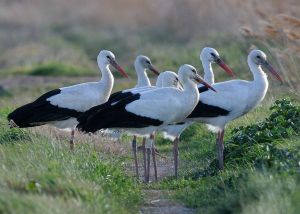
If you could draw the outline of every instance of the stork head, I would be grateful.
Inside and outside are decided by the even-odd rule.
[[[140,55],[136,57],[135,64],[144,69],[148,69],[152,71],[155,75],[159,75],[159,71],[154,67],[151,61],[148,57],[143,55]]]
[[[179,81],[178,76],[175,72],[171,71],[165,71],[161,73],[160,74],[157,79],[156,84],[157,87],[173,87],[177,88],[182,89],[182,86],[180,82]]]
[[[98,65],[110,65],[112,66],[121,73],[124,77],[128,77],[128,76],[124,70],[117,62],[115,58],[115,56],[111,51],[105,50],[101,50],[99,54],[98,55],[97,59]]]
[[[234,76],[233,72],[224,62],[221,58],[218,52],[214,48],[208,47],[204,47],[206,48],[203,48],[200,54],[200,60],[203,62],[215,63],[219,65],[228,75],[233,76]]]
[[[196,68],[190,65],[186,64],[184,64],[179,68],[178,75],[180,81],[184,86],[187,82],[191,81],[195,83],[200,83],[204,85],[208,88],[216,92],[216,90],[199,75],[198,76]]]
[[[266,55],[263,51],[255,49],[250,52],[248,56],[248,61],[249,61],[257,65],[257,66],[261,66],[268,70],[271,74],[275,76],[275,78],[281,82],[283,82],[282,78],[280,76],[270,64],[267,60],[267,56]]]

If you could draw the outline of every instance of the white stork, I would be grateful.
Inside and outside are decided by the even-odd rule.
[[[138,55],[135,60],[134,65],[137,76],[137,84],[134,88],[128,89],[121,91],[115,93],[110,96],[109,101],[113,100],[111,99],[116,99],[116,97],[121,98],[119,97],[124,97],[128,96],[130,91],[141,88],[148,89],[148,87],[151,87],[151,83],[146,72],[148,69],[154,73],[154,74],[159,75],[159,71],[154,67],[150,59],[146,56],[142,55]],[[136,136],[133,136],[132,144],[132,148],[134,157],[136,175],[139,178],[138,165],[136,149],[137,148],[136,143]],[[114,135],[113,137],[119,139],[121,133],[119,132],[113,131]],[[109,130],[104,131],[109,133],[112,131],[110,130]],[[143,139],[143,144],[145,141],[145,139]]]
[[[159,75],[159,73],[157,69],[152,65],[151,61],[148,57],[143,55],[138,55],[140,56],[137,56],[134,64],[138,79],[138,80],[137,84],[135,88],[147,87],[151,87],[151,83],[147,75],[146,70],[147,69],[151,70],[154,74]],[[136,174],[137,178],[139,178],[138,165],[137,154],[137,150],[136,137],[134,134],[132,142],[132,148],[134,157]],[[143,138],[143,145],[144,147],[145,145],[146,138]],[[143,146],[143,152],[144,157],[145,159],[145,149]]]
[[[156,81],[156,87],[162,88],[165,87],[172,87],[180,89],[183,89],[181,84],[178,78],[178,76],[175,72],[171,71],[163,71],[158,77]]]
[[[52,90],[42,95],[34,101],[18,108],[8,115],[7,119],[11,128],[15,127],[24,128],[38,126],[48,124],[52,125],[60,129],[71,129],[70,147],[73,148],[74,144],[74,134],[77,123],[78,123],[76,119],[84,112],[92,107],[103,103],[107,101],[113,87],[114,79],[109,67],[111,65],[120,72],[123,76],[127,77],[127,75],[123,69],[117,63],[114,55],[111,51],[101,50],[97,58],[97,62],[103,77],[97,82],[89,82]]]
[[[208,47],[204,47],[206,48],[203,48],[200,54],[200,60],[202,64],[204,71],[204,80],[210,84],[214,84],[214,74],[212,68],[212,63],[215,63],[219,65],[228,75],[233,76],[233,73],[231,69],[224,63],[219,54],[214,48]],[[163,132],[164,138],[167,138],[173,141],[174,141],[173,146],[174,163],[175,175],[176,179],[178,176],[178,147],[180,134],[190,125],[193,123],[189,121],[185,121],[187,122],[182,122],[178,124],[170,125],[167,126],[163,128]],[[201,83],[198,87],[199,93],[206,89]]]
[[[253,81],[237,80],[233,80],[214,84],[213,87],[217,89],[220,93],[211,93],[206,89],[202,88],[201,99],[193,111],[185,121],[190,122],[201,122],[206,124],[210,127],[212,131],[216,131],[218,134],[216,143],[218,152],[218,165],[219,169],[224,169],[224,158],[223,153],[224,149],[223,140],[225,127],[227,123],[246,114],[258,105],[264,98],[268,88],[268,81],[266,73],[261,69],[264,67],[282,83],[283,82],[280,76],[272,67],[267,60],[266,54],[259,50],[252,50],[249,54],[247,60],[249,68],[253,75]]]
[[[150,142],[147,146],[147,163],[146,162],[146,153],[145,142],[146,138],[143,142],[143,148],[144,164],[144,168],[145,180],[149,182],[150,168],[150,155],[152,152],[152,154],[154,169],[155,178],[156,182],[158,178],[157,175],[156,155],[156,150],[154,146],[154,134],[153,132],[150,136]],[[165,87],[173,87],[178,89],[182,91],[183,87],[179,80],[178,75],[172,71],[165,71],[160,74],[157,79],[156,83],[156,87],[162,88]],[[146,164],[147,164],[147,168],[146,169]]]
[[[148,57],[143,55],[139,55],[138,57],[137,55],[134,65],[137,75],[137,85],[134,87],[137,88],[142,87],[151,86],[151,84],[146,71],[148,69],[154,73],[154,74],[159,75],[159,71],[154,67],[151,61]]]
[[[157,89],[157,87],[180,87],[180,82],[179,82],[177,74],[171,71],[167,71],[160,73],[158,77],[156,82],[156,86],[134,87],[136,88],[127,89],[122,91],[116,92],[110,96],[110,97],[106,104],[110,104],[111,105],[118,101],[118,100],[127,98],[138,93],[139,93],[151,90]],[[154,163],[154,169],[156,177],[157,178],[156,164],[155,159],[155,149],[151,144],[147,144],[147,151],[148,157],[152,152]],[[132,146],[134,153],[135,164],[136,172],[136,176],[139,177],[138,168],[137,158],[136,153],[136,138],[134,135],[134,138],[132,142],[133,146]],[[147,177],[146,160],[146,149],[145,147],[146,143],[146,139],[144,136],[143,140],[143,144],[142,147],[143,151],[144,167],[144,174],[145,178]],[[148,158],[148,165],[150,165],[150,158]],[[150,138],[153,139],[154,135],[150,135]],[[115,131],[115,129],[110,129],[109,132],[111,131]],[[150,169],[148,167],[148,175]]]
[[[154,146],[154,134],[153,132],[150,136],[149,143],[146,144],[146,138],[143,138],[143,143],[142,147],[143,151],[144,171],[144,175],[146,183],[147,182],[149,181],[150,169],[150,157],[152,153],[152,155],[154,169],[155,178],[156,182],[158,178],[157,175],[156,154],[156,150]],[[156,83],[156,87],[162,88],[163,87],[173,87],[182,90],[183,88],[178,78],[177,74],[171,71],[163,71],[158,77]],[[147,159],[146,156],[146,152],[147,154]]]
[[[202,83],[210,89],[215,90],[197,74],[196,70],[193,66],[184,64],[180,67],[178,73],[179,79],[183,85],[183,90],[179,90],[175,88],[160,88],[137,93],[126,98],[116,100],[112,103],[106,103],[102,105],[94,107],[86,112],[78,119],[79,123],[77,127],[84,132],[96,132],[97,130],[109,128],[115,128],[124,130],[136,135],[147,136],[151,135],[155,131],[166,125],[182,121],[190,114],[199,100],[199,95],[197,86],[195,81]]]

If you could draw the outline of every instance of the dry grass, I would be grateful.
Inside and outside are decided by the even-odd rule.
[[[299,1],[295,0],[282,1],[277,0],[262,2],[254,0],[249,1],[229,0],[222,1],[214,0],[210,1],[200,0],[188,0],[184,1],[178,0],[155,0],[151,1],[143,0],[128,0],[124,1],[94,0],[83,1],[79,0],[53,0],[49,1],[43,0],[16,0],[12,1],[0,1],[1,26],[10,28],[10,30],[21,32],[21,35],[27,37],[38,37],[51,32],[51,28],[55,27],[67,28],[67,27],[88,29],[89,26],[101,32],[106,27],[133,31],[149,28],[153,28],[159,31],[169,31],[172,35],[181,38],[189,38],[193,37],[193,33],[204,35],[216,31],[224,33],[237,34],[236,29],[242,24],[246,24],[250,23],[251,27],[256,26],[257,17],[266,18],[269,14],[274,15],[280,13],[285,13],[295,16],[299,10],[300,6]],[[9,39],[14,40],[15,35]]]
[[[50,1],[42,0],[15,0],[13,1],[0,1],[0,57],[0,69],[20,68],[50,61],[61,62],[71,65],[89,68],[96,70],[95,57],[100,48],[112,49],[123,66],[132,68],[132,62],[136,54],[147,54],[164,69],[174,69],[178,67],[178,63],[194,62],[190,55],[181,58],[181,50],[191,51],[187,47],[201,47],[209,45],[219,48],[218,46],[226,46],[223,38],[233,40],[233,35],[239,35],[240,26],[244,26],[241,30],[246,39],[245,44],[252,44],[269,50],[268,54],[275,58],[278,63],[276,67],[285,74],[286,81],[293,92],[299,91],[298,84],[300,77],[298,70],[300,50],[300,35],[299,18],[297,13],[300,9],[300,2],[296,0],[281,1],[277,0],[263,2],[255,0],[246,1],[230,0],[220,1],[188,0],[184,1],[176,0],[172,1],[156,0],[151,1],[141,0],[112,1],[104,0],[91,0],[87,1],[75,0],[54,0]],[[234,62],[233,55],[232,51],[225,54],[228,60]]]
[[[300,18],[286,14],[280,14],[272,16],[260,13],[260,9],[256,11],[260,18],[261,19],[257,21],[260,25],[260,30],[254,33],[254,30],[249,27],[243,27],[241,28],[243,36],[248,39],[253,39],[256,44],[263,45],[272,55],[276,60],[278,64],[279,69],[284,75],[285,80],[289,86],[291,92],[300,97],[299,89],[300,74],[299,69],[300,65],[299,61],[300,57]]]
[[[134,54],[141,53],[147,47],[157,43],[160,48],[156,51],[165,54],[163,44],[167,42],[167,46],[172,46],[186,45],[186,42],[197,45],[201,41],[206,44],[214,45],[211,38],[217,34],[220,40],[226,36],[230,38],[234,35],[239,35],[239,28],[243,25],[250,26],[243,29],[244,33],[252,36],[260,33],[259,28],[262,24],[258,20],[264,20],[264,35],[274,37],[285,33],[288,40],[299,40],[299,32],[294,29],[298,27],[296,15],[300,8],[299,0],[291,0],[285,1],[275,0],[262,2],[257,0],[243,1],[235,0],[213,1],[197,0],[155,0],[151,1],[141,0],[112,1],[104,0],[90,0],[86,1],[76,0],[7,0],[0,2],[0,50],[0,68],[8,68],[16,66],[25,66],[48,61],[61,61],[71,64],[95,68],[95,57],[99,49],[105,48],[112,49],[123,60],[130,61],[131,66]],[[292,27],[283,32],[278,31],[272,20],[278,14],[288,14],[281,17],[281,22],[287,23]],[[299,48],[287,46],[289,48],[299,52]]]

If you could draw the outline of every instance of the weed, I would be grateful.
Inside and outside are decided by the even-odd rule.
[[[285,171],[289,169],[295,169],[298,164],[297,162],[300,157],[294,156],[298,154],[296,152],[281,148],[276,145],[282,143],[282,139],[284,139],[299,135],[300,131],[300,107],[289,100],[289,99],[277,100],[274,105],[270,109],[272,112],[268,118],[261,122],[244,127],[244,126],[239,127],[232,130],[232,136],[230,140],[225,143],[225,154],[227,165],[235,164],[240,165],[243,163],[258,165],[270,168],[270,167]]]

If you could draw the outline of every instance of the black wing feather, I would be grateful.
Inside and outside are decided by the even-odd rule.
[[[202,87],[198,87],[198,92],[201,93],[202,93],[209,90],[206,86],[200,86]]]
[[[231,112],[227,110],[219,107],[203,103],[202,101],[201,103],[201,95],[200,95],[200,99],[197,105],[192,112],[188,117],[189,118],[208,117],[212,117],[225,116],[229,114]],[[206,86],[202,86],[198,87],[199,94],[203,93],[209,90]]]
[[[85,132],[96,132],[97,130],[109,128],[141,128],[149,126],[160,126],[163,122],[159,120],[141,116],[133,114],[133,113],[126,111],[125,107],[130,103],[140,98],[140,94],[134,94],[134,95],[118,100],[113,101],[118,103],[111,105],[111,103],[106,103],[92,108],[83,114],[78,118],[79,123],[77,128]]]
[[[25,105],[18,108],[8,115],[7,120],[13,120],[16,125],[21,128],[30,127],[46,124],[53,121],[60,121],[68,119],[72,117],[78,118],[82,113],[72,109],[65,108],[61,108],[53,105],[46,99],[52,96],[59,94],[62,91],[59,89],[55,89],[44,94],[37,99],[33,102]]]
[[[192,112],[188,117],[189,118],[207,117],[212,117],[225,116],[229,114],[231,112],[227,110],[219,107],[203,103],[204,102],[199,101],[197,105]]]

